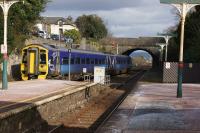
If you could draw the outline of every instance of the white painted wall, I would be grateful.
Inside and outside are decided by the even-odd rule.
[[[79,30],[77,28],[71,25],[62,25],[61,27],[58,25],[52,24],[51,23],[50,28],[51,33],[49,34],[55,34],[59,35],[59,29],[63,29],[63,32],[67,30],[71,30],[74,29]],[[46,26],[40,23],[36,24],[36,25],[40,31],[47,31],[47,27],[44,27]]]
[[[64,25],[61,27],[58,25],[52,24],[51,27],[51,34],[59,34],[59,29],[63,29],[63,32],[67,30],[71,30],[74,29],[79,30],[77,28],[71,25]]]
[[[35,25],[37,26],[36,27],[41,31],[43,31],[43,24],[39,23]]]
[[[77,28],[71,25],[63,25],[63,31],[75,29],[78,30]]]
[[[57,34],[58,36],[59,32],[59,26],[58,25],[52,24],[51,27],[51,34]]]

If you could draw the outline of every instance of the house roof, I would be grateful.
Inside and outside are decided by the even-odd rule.
[[[57,21],[61,21],[65,23],[63,24],[75,26],[75,24],[71,21],[62,17],[42,17],[40,21],[39,19],[39,22],[49,24],[56,24],[59,22]]]

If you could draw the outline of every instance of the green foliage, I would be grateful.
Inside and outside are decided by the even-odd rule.
[[[200,26],[200,8],[198,5],[195,12],[192,12],[187,16],[185,26],[185,30],[184,47],[184,62],[192,62],[196,63],[200,62]],[[180,28],[181,24],[180,22],[176,31],[178,34],[178,36],[175,41],[176,42],[171,45],[170,43],[169,50],[169,58],[173,61],[178,61],[179,54],[180,36]]]
[[[106,27],[102,19],[96,15],[85,15],[78,17],[75,22],[81,33],[82,37],[84,37],[88,39],[92,38],[96,40],[102,39],[102,38],[106,37],[108,32]]]
[[[68,37],[72,38],[74,43],[79,44],[81,39],[81,35],[80,32],[74,29],[70,30],[66,30],[64,33],[64,36],[67,37]]]
[[[40,14],[44,9],[48,1],[49,0],[25,0],[25,1],[24,5],[22,2],[16,3],[13,5],[11,7],[9,11],[8,20],[8,50],[9,54],[15,47],[19,48],[23,47],[24,42],[29,36],[29,34],[36,22],[40,17]],[[0,15],[0,42],[2,45],[3,41],[3,13],[1,10]]]

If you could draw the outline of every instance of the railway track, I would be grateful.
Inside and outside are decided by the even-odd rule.
[[[67,114],[63,114],[63,117],[59,120],[55,121],[55,126],[48,131],[48,133],[76,133],[74,132],[89,133],[98,132],[98,129],[112,114],[124,100],[127,96],[131,90],[129,86],[134,86],[144,73],[144,71],[140,71],[133,74],[133,72],[131,77],[126,75],[122,75],[118,77],[113,78],[114,82],[120,82],[122,78],[123,79],[127,81],[120,85],[112,84],[111,83],[111,88],[107,87],[105,92],[104,92],[99,96],[93,98],[89,100],[87,104],[84,107],[80,108],[73,112],[71,112]]]

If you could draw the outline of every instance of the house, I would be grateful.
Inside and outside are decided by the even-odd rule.
[[[45,31],[49,34],[55,34],[60,35],[61,33],[61,36],[64,32],[64,31],[68,30],[72,30],[73,29],[78,30],[78,29],[74,23],[73,24],[72,19],[73,18],[69,17],[66,19],[62,17],[42,17],[41,20],[38,20],[36,26],[40,31]]]

